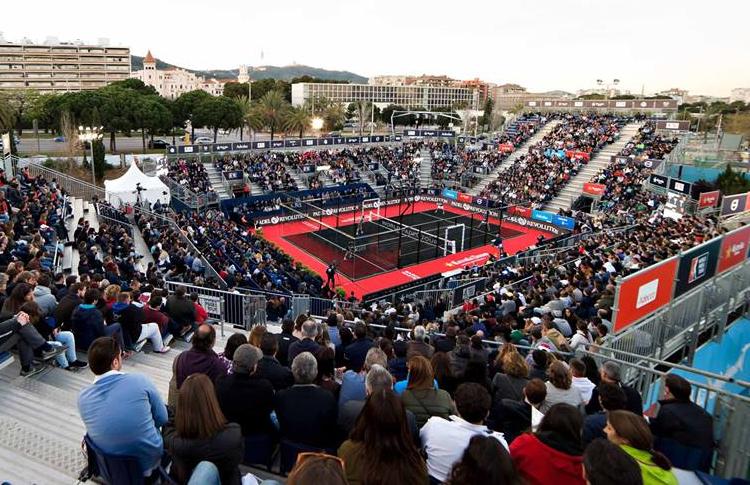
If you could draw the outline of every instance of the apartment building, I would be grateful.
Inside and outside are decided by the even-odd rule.
[[[112,82],[127,79],[130,74],[130,51],[128,47],[112,47],[102,43],[95,45],[76,43],[68,43],[55,41],[42,44],[36,44],[29,42],[13,43],[0,39],[0,89],[8,90],[35,89],[42,93],[80,91],[100,88]]]
[[[138,71],[134,71],[131,76],[136,79],[143,81],[146,85],[154,87],[159,94],[165,98],[174,99],[185,93],[195,90],[203,90],[214,96],[218,96],[223,94],[224,82],[216,79],[206,79],[191,72],[184,69],[178,68],[156,69],[156,60],[149,50],[143,62],[143,69]]]

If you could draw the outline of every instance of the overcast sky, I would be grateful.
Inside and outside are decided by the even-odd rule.
[[[446,74],[455,78],[480,78],[494,83],[517,82],[532,91],[567,90],[596,87],[596,79],[621,79],[621,87],[636,93],[679,87],[696,94],[728,95],[733,87],[750,87],[750,43],[747,23],[750,18],[750,0],[510,0],[427,1],[423,0],[366,0],[182,1],[129,0],[125,2],[74,0],[64,1],[38,0],[3,2],[3,22],[0,26],[7,41],[27,38],[42,43],[47,36],[92,42],[103,36],[116,45],[130,46],[132,55],[144,55],[149,47],[157,58],[179,66],[198,69],[229,69],[244,63],[252,65],[288,65],[294,63],[353,72],[367,77],[382,74]]]

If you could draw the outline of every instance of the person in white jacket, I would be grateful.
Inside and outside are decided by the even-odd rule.
[[[573,352],[579,349],[586,350],[589,345],[593,342],[589,333],[586,322],[582,320],[579,320],[576,325],[576,331],[574,335],[570,338],[570,347]]]

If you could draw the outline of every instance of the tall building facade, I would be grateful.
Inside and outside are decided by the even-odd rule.
[[[7,90],[33,89],[43,93],[79,91],[100,88],[112,82],[126,79],[130,76],[131,65],[129,48],[108,46],[103,42],[98,45],[59,42],[55,40],[42,44],[36,44],[29,42],[13,43],[0,40],[0,89]]]
[[[196,90],[203,90],[214,96],[220,96],[223,92],[225,82],[214,79],[206,79],[186,70],[178,68],[170,68],[161,70],[156,68],[156,60],[149,50],[143,62],[143,69],[132,73],[131,77],[141,80],[147,85],[154,87],[161,96],[171,99],[175,99],[184,93]]]
[[[358,101],[369,101],[381,106],[393,104],[405,107],[420,107],[430,110],[443,107],[476,110],[481,109],[480,96],[478,89],[461,87],[443,86],[347,84],[321,83],[294,83],[292,87],[292,105],[300,106],[315,98],[325,98],[336,103],[346,104]]]

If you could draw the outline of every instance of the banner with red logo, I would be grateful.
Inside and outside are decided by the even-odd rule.
[[[615,332],[619,332],[669,303],[672,298],[675,284],[675,277],[679,261],[678,257],[673,257],[657,265],[647,268],[625,278],[616,289],[613,323]]]
[[[473,197],[470,195],[459,191],[457,199],[460,202],[470,203],[473,201]]]
[[[601,197],[607,187],[603,184],[591,183],[586,182],[583,186],[583,192],[584,194],[596,197]]]
[[[507,212],[511,215],[517,215],[526,218],[531,218],[532,210],[529,208],[518,206],[510,206]]]
[[[713,191],[700,193],[699,197],[698,208],[715,207],[719,200],[720,195],[720,191],[716,190],[717,191]]]
[[[510,143],[505,143],[503,144],[499,144],[498,147],[499,151],[506,153],[509,153],[514,151],[514,145]]]
[[[717,273],[720,273],[732,268],[745,260],[748,254],[748,247],[750,247],[750,226],[744,226],[723,236],[719,257]]]
[[[587,161],[590,160],[590,155],[588,152],[569,150],[568,149],[565,153],[567,158],[570,159],[582,159]]]

